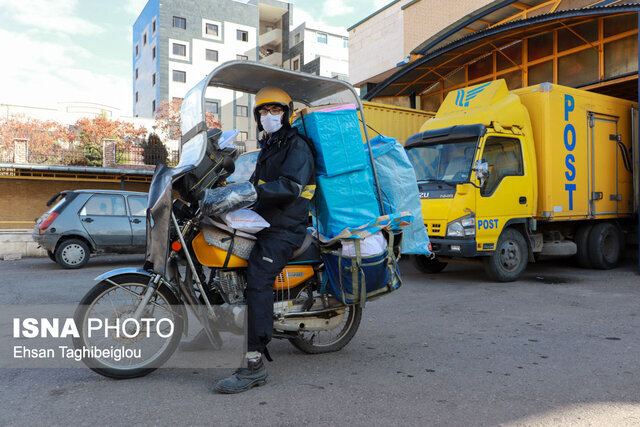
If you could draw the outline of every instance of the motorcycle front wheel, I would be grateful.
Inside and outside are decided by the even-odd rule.
[[[333,352],[340,350],[349,343],[357,331],[361,322],[362,312],[362,308],[358,305],[348,305],[344,307],[345,313],[342,322],[335,328],[324,331],[302,331],[294,338],[288,339],[292,345],[303,352],[309,354],[319,354]],[[305,287],[296,297],[296,299],[306,300],[306,292],[309,292]]]
[[[184,328],[184,318],[178,309],[181,303],[167,286],[159,286],[137,322],[133,315],[149,284],[149,277],[133,274],[122,274],[100,282],[84,296],[75,312],[74,317],[79,336],[73,339],[76,352],[82,352],[82,361],[92,370],[104,376],[117,379],[133,378],[147,375],[167,361],[177,348]]]

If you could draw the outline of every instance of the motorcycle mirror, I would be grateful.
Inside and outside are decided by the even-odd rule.
[[[232,174],[235,170],[235,163],[232,157],[230,156],[225,156],[223,160],[223,164],[222,165],[225,171],[226,171],[230,174]]]

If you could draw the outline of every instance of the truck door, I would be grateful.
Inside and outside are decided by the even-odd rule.
[[[522,143],[519,138],[489,135],[485,140],[481,158],[489,164],[489,176],[482,186],[479,191],[480,195],[477,199],[476,223],[477,233],[477,242],[483,244],[483,249],[494,249],[490,244],[496,242],[506,222],[513,218],[526,218],[531,216],[531,206],[533,195],[533,187],[530,176],[525,174],[525,168],[523,157]]]
[[[591,187],[589,196],[591,215],[608,215],[617,213],[619,196],[617,191],[618,175],[616,135],[617,135],[617,117],[601,115],[595,113],[589,113],[589,131],[591,163]]]

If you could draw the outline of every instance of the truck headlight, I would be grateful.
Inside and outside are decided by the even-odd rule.
[[[459,218],[447,224],[447,236],[452,237],[456,237],[475,236],[475,214],[470,214],[460,218]]]
[[[447,236],[460,237],[464,236],[464,229],[462,225],[459,221],[455,221],[450,223],[449,222],[447,229]]]

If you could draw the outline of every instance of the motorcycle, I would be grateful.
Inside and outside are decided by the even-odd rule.
[[[233,171],[237,150],[231,142],[234,134],[219,132],[208,139],[204,116],[205,89],[212,86],[252,93],[267,85],[282,87],[297,102],[310,106],[349,100],[358,106],[362,117],[362,106],[353,87],[344,81],[310,75],[245,61],[231,61],[220,66],[186,94],[181,111],[183,143],[180,161],[176,167],[158,166],[150,186],[147,213],[147,252],[144,268],[122,268],[105,273],[96,278],[97,283],[82,299],[74,314],[79,336],[74,338],[74,348],[84,350],[82,361],[90,368],[103,376],[121,379],[143,376],[158,368],[170,358],[188,329],[187,305],[203,327],[211,343],[217,347],[221,345],[220,331],[243,334],[243,310],[247,260],[254,237],[232,229],[203,213],[201,200],[206,190],[222,186]],[[363,307],[359,304],[345,304],[323,291],[324,268],[317,241],[308,233],[303,244],[274,282],[274,338],[286,339],[302,352],[314,354],[338,351],[350,342],[360,325]],[[129,357],[115,357],[108,351],[116,346],[129,351]],[[181,196],[174,200],[174,191]]]

